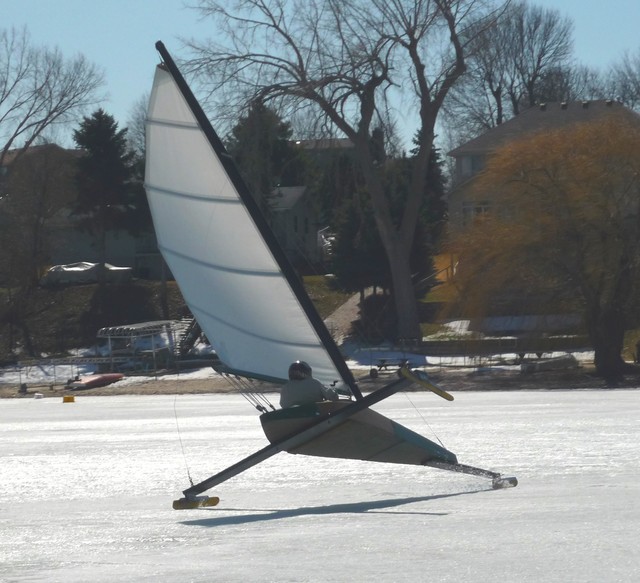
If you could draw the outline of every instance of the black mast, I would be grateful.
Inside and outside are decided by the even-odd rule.
[[[163,43],[159,40],[155,45],[162,58],[165,67],[169,71],[194,115],[198,123],[220,160],[254,222],[297,298],[319,338],[344,381],[346,382],[355,398],[359,400],[364,398],[338,347],[308,295],[298,275],[280,245],[256,202],[250,193],[235,164],[208,119]]]

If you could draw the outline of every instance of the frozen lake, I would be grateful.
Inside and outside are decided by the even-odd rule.
[[[197,482],[266,445],[255,411],[238,395],[93,397],[77,394],[75,403],[62,403],[59,399],[0,400],[0,582],[333,582],[356,581],[413,582],[639,582],[640,558],[636,550],[640,539],[640,394],[638,390],[491,392],[459,392],[452,404],[426,393],[398,394],[373,408],[454,451],[462,462],[518,476],[518,488],[493,491],[486,480],[425,468],[333,460],[281,454],[213,489],[222,500],[218,508],[173,511],[170,504],[189,484],[187,470]]]

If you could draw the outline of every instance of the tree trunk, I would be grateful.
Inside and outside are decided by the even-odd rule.
[[[22,336],[24,345],[24,349],[29,356],[35,357],[39,356],[34,345],[32,336],[27,322],[26,317],[22,317],[20,321],[20,328],[22,332]]]
[[[595,351],[594,360],[597,374],[605,379],[610,383],[615,383],[622,379],[624,368],[624,361],[621,356],[623,347],[625,327],[623,315],[616,308],[599,309],[597,314],[592,317],[588,327],[591,340]]]
[[[401,251],[397,251],[395,246],[387,251],[389,259],[393,285],[393,296],[397,319],[397,337],[405,339],[421,339],[421,334],[417,306],[417,302],[413,286],[409,261],[409,254]]]
[[[161,275],[160,296],[160,300],[161,310],[164,320],[169,319],[168,289],[167,288],[167,269],[165,261],[163,256],[161,254],[160,258],[161,264]]]
[[[27,320],[28,318],[29,307],[31,298],[31,290],[27,287],[18,289],[18,292],[12,299],[10,307],[12,324],[20,331],[22,338],[22,347],[25,353],[32,357],[38,356],[36,350]]]
[[[107,298],[106,281],[107,280],[106,273],[107,241],[107,230],[103,219],[101,222],[98,233],[98,262],[97,281],[98,287],[97,291],[98,299],[97,303],[99,312],[101,314],[106,311]]]
[[[374,211],[374,217],[390,269],[392,284],[392,292],[397,320],[396,337],[407,339],[417,339],[421,338],[416,296],[413,287],[410,263],[410,253],[417,221],[417,209],[419,205],[419,195],[423,190],[418,191],[414,186],[407,200],[400,227],[396,227],[393,222],[389,205],[375,161],[371,157],[368,136],[358,136],[354,140],[361,168]]]

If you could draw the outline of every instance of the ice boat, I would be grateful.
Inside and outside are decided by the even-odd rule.
[[[283,385],[290,363],[301,359],[312,366],[315,378],[341,393],[344,400],[282,410],[271,407],[264,395],[242,389],[244,394],[261,413],[261,422],[270,443],[257,452],[184,491],[184,497],[173,504],[178,509],[216,504],[217,498],[200,494],[279,452],[428,466],[490,478],[495,487],[514,486],[517,481],[492,471],[461,464],[452,452],[370,409],[376,403],[417,381],[446,398],[452,397],[415,372],[403,367],[401,376],[380,389],[363,396],[338,347],[323,322],[222,143],[162,42],[156,44],[162,60],[156,69],[147,117],[145,186],[161,252],[178,283],[185,300],[221,360],[216,369],[244,387],[245,378]]]
[[[103,387],[116,382],[124,378],[124,374],[118,373],[97,373],[95,374],[80,376],[70,382],[68,386],[72,389],[79,390]]]

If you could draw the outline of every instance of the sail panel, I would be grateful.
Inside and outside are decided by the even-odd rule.
[[[206,136],[172,76],[164,67],[159,66],[156,71],[148,112],[147,133],[147,158],[145,184],[160,248],[181,290],[186,302],[220,358],[229,368],[257,375],[286,379],[289,364],[296,360],[305,360],[312,366],[315,377],[326,385],[343,385],[344,381],[251,217],[219,157]]]
[[[254,231],[248,227],[249,215],[236,199],[235,204],[216,202],[217,192],[207,193],[198,192],[198,197],[157,189],[153,184],[147,184],[147,192],[151,192],[150,203],[156,229],[166,233],[161,242],[165,249],[205,263],[212,263],[230,269],[240,269],[248,271],[264,271],[268,273],[279,273],[264,245],[254,249],[253,247],[258,240]],[[191,211],[188,215],[184,214],[187,207]],[[182,163],[178,157],[174,157],[177,163]]]

